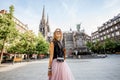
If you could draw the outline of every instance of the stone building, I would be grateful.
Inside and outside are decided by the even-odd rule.
[[[88,50],[85,44],[86,44],[86,42],[91,40],[91,37],[86,34],[85,34],[83,30],[79,31],[81,30],[76,30],[78,31],[72,31],[64,32],[63,35],[63,42],[66,49],[67,55],[68,55],[72,54],[70,53],[76,50],[80,52],[87,52]]]
[[[25,24],[17,18],[14,16],[13,17],[13,21],[15,22],[15,26],[17,30],[21,33],[25,33],[27,31],[31,31],[33,30],[29,30],[27,25]],[[3,53],[4,56],[8,55],[10,58],[10,59],[15,55],[7,53],[6,49],[5,51],[4,49],[4,55]],[[15,58],[21,57],[23,59],[25,54],[17,54],[16,53]],[[0,15],[6,14],[8,12],[5,10],[0,10]],[[9,44],[5,44],[8,45],[9,47]],[[1,54],[0,53],[0,55],[1,55]]]
[[[16,29],[21,33],[23,33],[27,31],[28,31],[28,26],[15,17],[13,17],[13,19],[16,25]],[[1,15],[7,13],[7,11],[5,10],[1,10],[0,13]]]
[[[42,18],[39,25],[39,33],[40,31],[47,41],[49,39],[48,34],[50,31],[49,22],[48,17],[47,15],[47,20],[46,22],[45,15],[45,7],[43,7]]]
[[[98,41],[104,42],[104,41],[106,38],[113,39],[117,41],[118,40],[120,40],[120,14],[118,14],[118,15],[111,19],[110,19],[101,26],[97,28],[99,29],[91,34],[92,36],[92,40],[93,42]]]
[[[69,32],[64,32],[63,35],[63,40],[64,46],[66,49],[67,55],[71,55],[72,54],[72,50],[74,50],[74,45],[73,36],[73,32],[71,32],[67,31]]]
[[[21,33],[23,33],[30,30],[28,30],[28,25],[23,23],[15,17],[13,17],[13,19],[16,25],[16,29]]]
[[[75,32],[74,35],[74,40],[75,44],[74,42],[74,48],[78,50],[80,51],[78,52],[87,52],[86,39],[87,38],[85,34],[86,33],[80,32]]]

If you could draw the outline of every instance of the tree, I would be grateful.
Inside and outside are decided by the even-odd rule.
[[[2,43],[1,46],[1,52],[0,63],[1,63],[3,55],[4,49],[5,51],[5,47],[6,45],[4,44],[8,44],[6,43],[10,41],[8,40],[15,38],[16,34],[17,36],[17,31],[15,27],[15,22],[13,21],[13,17],[14,7],[12,4],[9,8],[9,13],[2,14],[0,17],[0,39]]]
[[[15,53],[20,54],[27,54],[29,60],[29,55],[32,54],[36,53],[36,47],[37,39],[36,35],[32,32],[31,31],[27,31],[24,33],[19,33],[19,38],[15,40],[13,44],[8,48],[8,52],[13,53],[17,54]]]
[[[87,41],[86,45],[91,51],[92,49],[93,43],[89,41]]]
[[[38,53],[39,54],[46,54],[48,52],[49,44],[43,37],[41,33],[39,33],[38,37],[38,41],[36,46],[36,50]]]
[[[105,41],[106,50],[112,53],[115,48],[115,41],[112,39],[108,39],[108,37]]]

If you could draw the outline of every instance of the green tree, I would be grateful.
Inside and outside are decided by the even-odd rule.
[[[119,41],[116,41],[115,45],[116,44],[115,48],[116,52],[120,52],[120,39]]]
[[[4,49],[5,51],[5,46],[7,45],[4,45],[9,43],[10,42],[8,41],[16,37],[14,36],[17,36],[17,31],[15,27],[15,22],[13,20],[13,16],[14,8],[15,7],[11,6],[9,8],[9,13],[1,14],[0,19],[0,39],[2,43],[1,46],[1,52],[0,63],[1,63],[3,55]]]
[[[8,52],[13,53],[17,54],[15,53],[20,54],[27,54],[29,60],[29,55],[32,54],[36,53],[36,47],[37,39],[36,35],[32,32],[31,31],[27,31],[24,33],[19,33],[19,38],[15,40],[13,44],[8,48]]]
[[[100,45],[99,47],[100,44],[99,41],[95,40],[97,41],[93,44],[93,48],[94,52],[97,52],[98,54],[99,50]]]
[[[43,37],[41,33],[39,33],[38,37],[38,41],[36,46],[36,50],[38,53],[39,54],[46,54],[48,52],[49,44]]]
[[[20,40],[23,40],[24,44],[24,46],[22,47],[26,48],[25,51],[27,54],[33,54],[31,53],[35,52],[36,44],[37,39],[36,35],[32,32],[30,31],[28,31],[24,33],[22,39]]]
[[[89,41],[87,41],[86,46],[90,49],[88,50],[92,50],[93,42]]]
[[[110,52],[111,53],[114,51],[115,47],[115,41],[112,39],[108,39],[108,37],[105,41],[106,50]]]

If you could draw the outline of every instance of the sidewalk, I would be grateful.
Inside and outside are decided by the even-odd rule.
[[[21,67],[29,64],[38,63],[44,63],[49,62],[45,59],[43,60],[39,60],[27,62],[15,63],[14,64],[10,63],[6,63],[0,64],[0,72],[8,71]]]
[[[21,63],[13,63],[15,64],[10,63],[6,63],[0,64],[0,72],[9,71],[16,68],[24,66],[30,63],[28,62],[23,62]]]

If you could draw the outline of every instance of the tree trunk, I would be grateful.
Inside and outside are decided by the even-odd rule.
[[[30,57],[28,56],[30,56],[27,52],[27,61],[29,62],[30,61]]]
[[[0,65],[2,61],[3,60],[3,56],[5,44],[5,40],[3,40],[3,44],[0,57]]]

